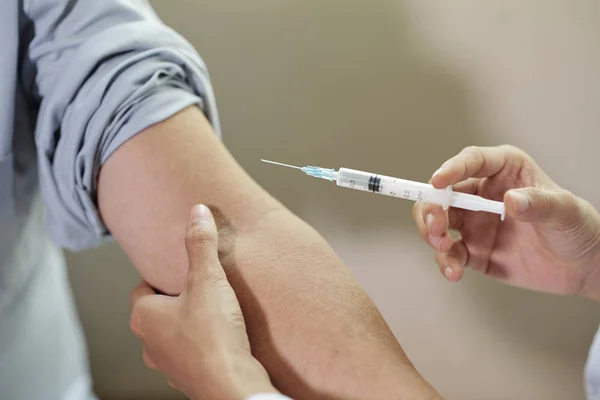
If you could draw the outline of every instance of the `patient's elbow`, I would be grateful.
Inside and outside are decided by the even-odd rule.
[[[151,277],[144,279],[147,283],[155,289],[158,293],[170,296],[177,296],[181,294],[184,290],[187,277],[186,278],[187,268],[185,272],[170,273],[158,273]]]
[[[187,280],[188,264],[187,254],[185,252],[185,247],[181,250],[176,252],[160,252],[163,254],[170,255],[170,257],[158,259],[159,257],[148,259],[143,262],[140,260],[132,260],[142,279],[145,281],[159,293],[171,296],[177,296],[183,292]],[[156,256],[156,253],[148,253]]]

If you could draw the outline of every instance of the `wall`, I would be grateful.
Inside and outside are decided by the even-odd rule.
[[[194,43],[209,65],[220,104],[226,144],[246,170],[270,192],[324,234],[373,297],[419,370],[449,399],[581,399],[582,367],[598,321],[599,306],[581,299],[546,296],[503,286],[471,274],[458,286],[447,284],[437,271],[431,252],[420,242],[410,220],[411,203],[349,191],[259,163],[260,158],[333,167],[345,166],[425,181],[440,163],[467,145],[515,144],[529,151],[557,182],[600,205],[600,193],[596,187],[600,118],[600,3],[593,0],[464,0],[446,1],[326,0],[204,0],[159,0],[152,2],[163,19]],[[178,398],[157,374],[148,371],[142,366],[140,346],[128,331],[128,292],[138,282],[135,272],[118,248],[109,246],[80,255],[69,255],[73,284],[88,337],[98,393],[106,399]]]

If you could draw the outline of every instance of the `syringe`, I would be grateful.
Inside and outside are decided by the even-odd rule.
[[[441,205],[446,211],[449,206],[474,211],[482,211],[501,215],[501,220],[505,219],[505,207],[503,202],[493,201],[474,195],[458,192],[454,192],[451,186],[444,189],[436,189],[432,185],[346,168],[341,168],[337,170],[311,166],[300,167],[266,160],[262,160],[263,162],[300,170],[309,176],[336,182],[338,186],[390,196],[420,202]]]

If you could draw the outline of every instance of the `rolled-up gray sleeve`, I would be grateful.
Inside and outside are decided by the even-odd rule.
[[[159,20],[145,0],[32,0],[24,3],[25,13],[32,23],[35,32],[27,53],[35,75],[33,95],[41,100],[36,130],[36,144],[38,149],[41,191],[46,205],[46,223],[53,240],[63,247],[76,251],[92,247],[111,237],[101,218],[97,206],[97,178],[102,164],[119,146],[144,129],[167,118],[192,105],[200,105],[218,134],[219,126],[214,97],[205,64],[189,43]]]

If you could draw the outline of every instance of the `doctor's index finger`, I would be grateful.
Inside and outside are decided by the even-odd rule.
[[[494,176],[500,172],[507,164],[510,160],[522,157],[521,151],[511,146],[481,147],[471,146],[464,149],[458,154],[447,161],[434,174],[431,180],[433,186],[437,188],[442,188],[456,184],[470,178],[482,178]]]

